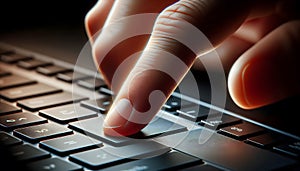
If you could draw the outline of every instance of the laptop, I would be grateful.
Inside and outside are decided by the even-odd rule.
[[[1,10],[0,59],[0,156],[1,170],[155,170],[300,170],[299,164],[300,148],[300,133],[297,112],[300,97],[296,96],[267,106],[251,110],[244,110],[235,105],[225,88],[211,81],[211,77],[224,78],[216,73],[212,74],[204,71],[192,69],[189,76],[184,79],[164,105],[161,110],[141,132],[129,137],[111,137],[103,134],[102,123],[114,98],[114,94],[105,83],[93,62],[90,48],[83,24],[85,15],[97,1],[80,0],[64,4],[60,1],[22,2],[1,2],[5,10]],[[216,96],[222,98],[216,100]]]

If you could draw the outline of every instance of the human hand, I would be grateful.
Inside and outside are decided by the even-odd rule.
[[[300,81],[298,74],[300,35],[300,23],[297,11],[296,0],[285,0],[279,1],[265,0],[256,2],[252,1],[212,0],[127,0],[100,0],[88,14],[86,18],[86,29],[92,45],[95,62],[107,83],[117,96],[105,120],[104,132],[109,135],[131,135],[143,129],[147,124],[160,109],[162,105],[185,75],[188,69],[195,63],[198,56],[212,49],[200,49],[195,53],[174,39],[178,35],[186,37],[193,36],[182,30],[182,22],[190,23],[203,32],[218,52],[225,70],[229,72],[228,81],[228,88],[231,96],[237,105],[246,109],[251,109],[263,106],[299,93]],[[136,14],[144,13],[159,13],[157,20],[146,21],[141,27],[147,32],[152,32],[151,37],[149,34],[131,37],[120,43],[103,56],[106,49],[119,40],[121,34],[126,34],[132,23],[126,22],[115,25],[108,35],[106,31],[98,32],[106,24],[113,23],[119,19]],[[187,67],[177,68],[168,67],[171,75],[152,69],[158,66],[168,66],[172,62],[166,57],[164,51],[174,55],[184,63]],[[150,94],[159,90],[155,95],[155,99],[151,101]],[[126,61],[126,66],[119,71],[119,65]],[[144,53],[136,53],[144,50]]]

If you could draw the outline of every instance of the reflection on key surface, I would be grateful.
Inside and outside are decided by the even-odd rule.
[[[121,146],[129,144],[140,139],[152,138],[156,136],[163,136],[173,134],[187,130],[187,128],[183,126],[158,117],[155,118],[139,133],[130,137],[113,137],[105,135],[102,128],[103,122],[103,118],[101,117],[96,117],[98,118],[93,118],[81,121],[75,122],[69,124],[69,128],[70,128],[88,135],[92,137],[114,146]]]

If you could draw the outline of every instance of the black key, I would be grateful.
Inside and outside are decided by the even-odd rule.
[[[89,118],[96,117],[99,115],[97,113],[93,111],[82,107],[78,104],[68,104],[70,105],[66,105],[58,107],[42,110],[39,113],[39,115],[50,119],[57,122],[64,124],[75,121]]]
[[[116,148],[115,147],[105,146],[104,147],[95,149],[74,154],[70,156],[70,160],[82,165],[83,165],[91,169],[98,169],[111,166],[131,160],[151,157],[163,154],[171,150],[170,149],[169,147],[168,147],[153,141],[144,141],[144,142]]]
[[[40,83],[36,84],[30,85],[25,86],[8,89],[0,91],[0,96],[10,101],[14,101],[22,99],[34,97],[44,95],[56,93],[61,92],[62,90],[57,88]]]
[[[100,87],[99,92],[99,93],[110,96],[114,96],[114,93],[107,87]]]
[[[247,143],[255,145],[259,147],[266,148],[268,148],[275,145],[280,143],[288,139],[288,138],[275,133],[267,133],[265,134],[264,134],[252,137],[247,138],[245,141]]]
[[[20,86],[32,84],[36,83],[36,81],[29,79],[27,79],[27,78],[15,75],[8,75],[10,76],[1,77],[0,80],[0,90],[2,89],[15,87]]]
[[[259,148],[250,145],[243,142],[232,139],[214,132],[208,129],[199,129],[188,132],[184,132],[160,138],[156,140],[161,143],[174,148],[185,153],[198,157],[205,161],[208,161],[226,169],[233,170],[253,171],[254,170],[274,170],[285,167],[293,165],[297,163],[297,161],[269,151]]]
[[[22,68],[30,70],[35,69],[38,67],[40,67],[52,65],[52,62],[49,62],[36,59],[31,59],[33,60],[20,61],[17,63],[17,67],[18,66]]]
[[[22,145],[14,146],[9,149],[11,152],[12,156],[16,158],[18,160],[27,161],[25,162],[36,160],[43,159],[49,157],[50,157],[50,153],[32,146],[33,145],[26,144]]]
[[[86,101],[82,101],[81,104],[83,106],[90,109],[104,114],[105,113],[107,113],[112,103],[112,98],[110,97],[105,97],[103,98],[90,100]]]
[[[201,120],[201,122],[199,124],[202,126],[207,126],[209,128],[217,128],[217,129],[231,125],[236,124],[242,121],[241,120],[241,119],[231,116],[224,114],[220,117],[215,117],[207,119]]]
[[[4,102],[0,101],[0,115],[2,115],[14,113],[21,112],[21,109],[19,108]]]
[[[70,154],[73,153],[84,151],[84,150],[88,150],[103,146],[102,142],[81,134],[72,134],[74,135],[70,135],[53,139],[47,140],[40,142],[40,147],[41,147],[49,151],[61,156],[65,156]]]
[[[51,76],[55,75],[59,73],[68,72],[72,70],[70,69],[55,65],[51,65],[49,66],[39,67],[37,68],[37,72],[42,74],[44,75]]]
[[[78,81],[77,84],[82,87],[92,90],[96,90],[100,88],[101,87],[106,87],[106,85],[104,81],[100,79],[96,78],[90,78],[92,79],[80,80]]]
[[[273,147],[274,150],[281,152],[285,154],[291,155],[292,156],[298,158],[300,157],[300,141],[295,141],[291,142],[280,145]]]
[[[172,95],[171,95],[165,104],[163,105],[163,109],[165,109],[167,111],[174,112],[181,109],[181,108],[185,108],[195,106],[195,104],[191,102],[181,99]]]
[[[157,119],[157,118],[153,119],[153,121],[148,124],[141,132],[131,137],[114,137],[105,135],[102,128],[103,124],[103,118],[99,117],[95,118],[93,118],[76,122],[70,123],[69,126],[72,129],[76,130],[76,131],[84,133],[96,139],[114,146],[120,146],[127,145],[138,140],[141,141],[140,139],[151,138],[157,136],[163,136],[176,133],[187,130],[187,128],[185,127],[169,121],[162,118]]]
[[[8,146],[22,144],[22,140],[20,140],[20,139],[13,136],[5,132],[1,131],[0,132],[0,145],[3,145]]]
[[[40,125],[21,128],[17,129],[13,131],[14,134],[22,139],[26,140],[30,142],[35,143],[42,140],[53,138],[66,135],[72,134],[73,131],[63,126],[57,124],[51,123],[48,123]]]
[[[30,163],[27,165],[29,169],[29,170],[36,171],[72,171],[79,171],[83,170],[82,167],[70,162],[68,162],[58,158],[48,158],[50,159],[46,159]]]
[[[17,102],[17,105],[25,108],[29,110],[34,111],[46,108],[73,103],[83,100],[87,99],[88,98],[79,95],[73,94],[69,92],[61,92],[63,93],[52,94],[54,95],[49,95],[22,100]]]
[[[0,69],[0,77],[11,75],[11,73],[7,71],[5,71]]]
[[[47,121],[46,119],[34,114],[26,112],[21,113],[13,114],[8,115],[0,116],[0,127],[4,129],[5,130],[10,131],[17,128],[34,125],[39,124],[46,123]]]
[[[4,54],[0,55],[0,59],[2,62],[9,63],[13,63],[23,60],[29,60],[33,58],[30,56],[23,55],[14,53],[7,53],[9,54]]]
[[[265,129],[259,126],[257,126],[253,124],[245,122],[243,122],[243,123],[227,127],[223,128],[220,129],[219,132],[220,133],[231,137],[240,140],[245,139],[245,138],[256,135],[265,131]]]
[[[66,72],[68,73],[60,73],[56,75],[56,79],[57,78],[63,81],[71,83],[71,82],[75,82],[79,80],[83,80],[91,77],[89,76],[84,74],[71,72]]]
[[[207,164],[202,164],[204,165],[199,165],[187,168],[182,169],[181,171],[223,171],[223,169],[220,169],[211,165]]]
[[[198,164],[202,163],[201,159],[194,157],[178,152],[173,152],[167,153],[162,155],[150,158],[138,160],[122,164],[104,169],[102,170],[105,171],[126,170],[177,170],[184,167],[196,164]]]
[[[198,105],[192,105],[194,106],[183,107],[179,110],[177,110],[177,112],[179,116],[180,117],[193,121],[200,121],[202,119],[207,117],[210,111],[210,109],[204,106]],[[214,112],[211,114],[216,114],[219,112],[211,110],[213,111],[210,112]]]

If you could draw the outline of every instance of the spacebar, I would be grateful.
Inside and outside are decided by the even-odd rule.
[[[250,145],[224,136],[216,133],[203,131],[203,129],[198,129],[189,132],[175,134],[157,139],[159,143],[169,146],[173,147],[179,151],[190,154],[194,156],[204,160],[221,166],[222,167],[232,170],[273,170],[284,167],[292,165],[296,163],[296,161],[279,155]],[[210,137],[205,141],[199,141],[200,135],[201,133],[201,138]]]

